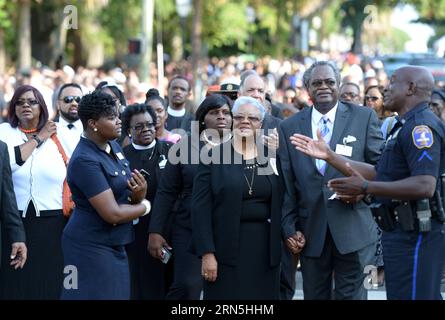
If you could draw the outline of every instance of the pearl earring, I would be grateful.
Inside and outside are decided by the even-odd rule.
[[[131,134],[128,134],[129,138],[133,137],[131,135]]]
[[[93,131],[96,132],[99,130],[96,128],[94,128]]]

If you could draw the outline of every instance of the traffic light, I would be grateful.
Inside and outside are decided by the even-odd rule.
[[[141,54],[141,40],[139,39],[129,39],[128,46],[129,55],[130,54]]]

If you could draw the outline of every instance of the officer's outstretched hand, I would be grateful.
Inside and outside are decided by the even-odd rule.
[[[328,186],[332,191],[336,192],[339,197],[345,199],[351,200],[356,197],[364,194],[364,185],[366,181],[360,173],[352,168],[349,163],[345,163],[348,168],[350,176],[349,177],[333,179],[328,182]]]
[[[328,144],[324,140],[319,129],[317,129],[317,134],[318,140],[313,140],[312,138],[299,134],[295,134],[289,138],[292,145],[296,146],[296,149],[313,158],[325,160],[329,158],[331,152],[332,152]]]

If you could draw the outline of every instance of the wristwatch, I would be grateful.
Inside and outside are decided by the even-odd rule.
[[[32,137],[37,143],[36,149],[37,148],[38,148],[42,145],[44,141],[42,140],[35,134],[35,135],[32,136]]]

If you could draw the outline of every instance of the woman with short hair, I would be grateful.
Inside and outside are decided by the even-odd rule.
[[[261,103],[250,97],[241,97],[236,100],[232,109],[233,119],[233,140],[212,148],[212,152],[218,155],[209,165],[201,161],[194,181],[192,209],[193,248],[197,255],[202,258],[201,270],[204,281],[204,300],[251,299],[280,299],[281,225],[281,204],[284,191],[278,168],[272,168],[266,154],[261,153],[260,129],[266,112]],[[231,151],[231,162],[227,164],[227,156],[226,151]]]

